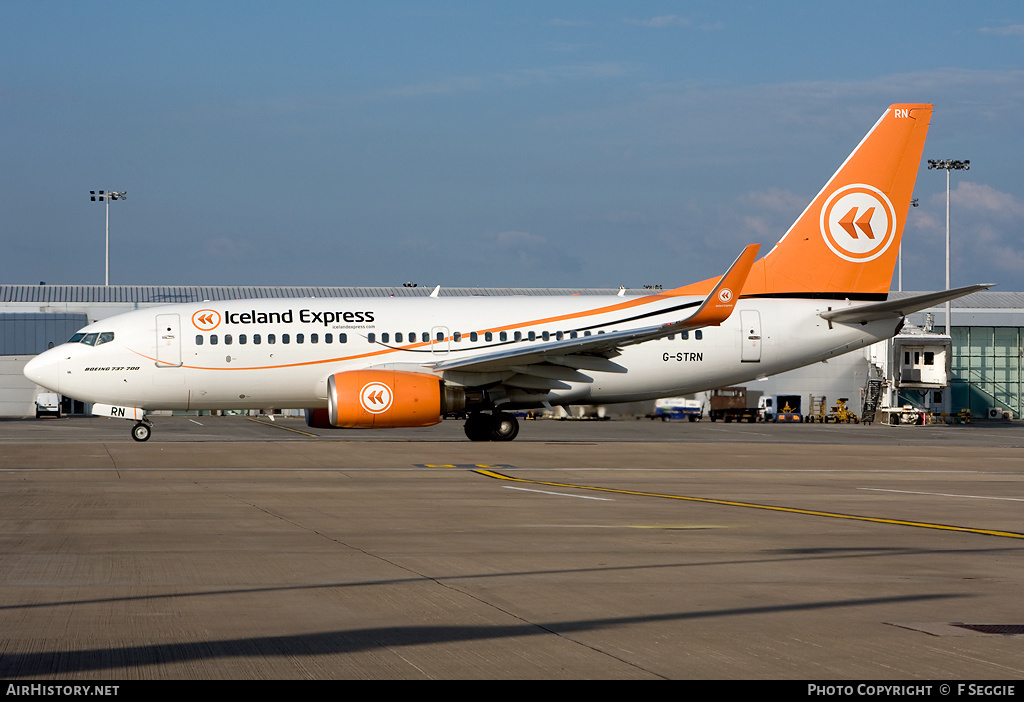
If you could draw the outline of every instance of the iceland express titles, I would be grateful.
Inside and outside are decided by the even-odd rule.
[[[318,311],[303,309],[298,311],[298,319],[301,323],[329,325],[337,322],[354,323],[371,323],[375,321],[373,311]],[[294,322],[294,310],[288,310],[284,312],[258,312],[253,310],[246,312],[224,312],[224,320],[229,324],[290,324]]]

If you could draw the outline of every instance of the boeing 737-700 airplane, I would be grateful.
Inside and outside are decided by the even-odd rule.
[[[466,412],[465,433],[472,440],[512,441],[519,429],[512,410],[581,404],[602,404],[654,399],[732,385],[827,359],[895,335],[907,314],[988,287],[979,285],[888,301],[887,296],[933,107],[925,103],[891,105],[768,255],[756,260],[758,245],[748,246],[723,277],[640,297],[545,296],[450,298],[386,298],[280,299],[181,304],[138,310],[89,324],[64,344],[42,353],[26,365],[25,376],[45,388],[93,405],[93,414],[134,419],[132,437],[145,442],[152,426],[146,413],[155,410],[207,410],[253,408],[306,408],[308,424],[317,427],[416,427],[437,424],[446,413]]]

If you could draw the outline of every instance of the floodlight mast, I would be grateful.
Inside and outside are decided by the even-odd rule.
[[[898,291],[903,292],[902,256],[902,240],[898,250]],[[919,206],[919,198],[913,198],[910,203],[914,208]]]
[[[970,160],[958,160],[944,159],[942,160],[928,160],[928,169],[946,170],[946,260],[945,264],[946,290],[950,290],[950,170],[970,170]],[[952,338],[951,309],[951,301],[946,301],[945,306],[945,317],[946,333]]]
[[[126,191],[102,191],[90,191],[90,201],[96,201],[105,202],[106,212],[105,262],[105,286],[109,286],[109,202],[112,200],[122,200],[126,199]]]

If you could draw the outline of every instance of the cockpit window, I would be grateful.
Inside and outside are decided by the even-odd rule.
[[[115,333],[111,331],[99,333],[90,333],[78,332],[73,335],[67,343],[81,343],[92,346],[96,346],[111,342],[115,339]]]

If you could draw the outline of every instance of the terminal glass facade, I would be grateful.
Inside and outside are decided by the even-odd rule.
[[[1022,368],[1022,341],[1024,337],[1024,327],[990,327],[984,326],[958,327],[954,326],[952,336],[952,361],[950,387],[953,413],[969,408],[974,416],[987,417],[993,408],[1011,412],[1013,418],[1020,418],[1024,413],[1021,388]]]

